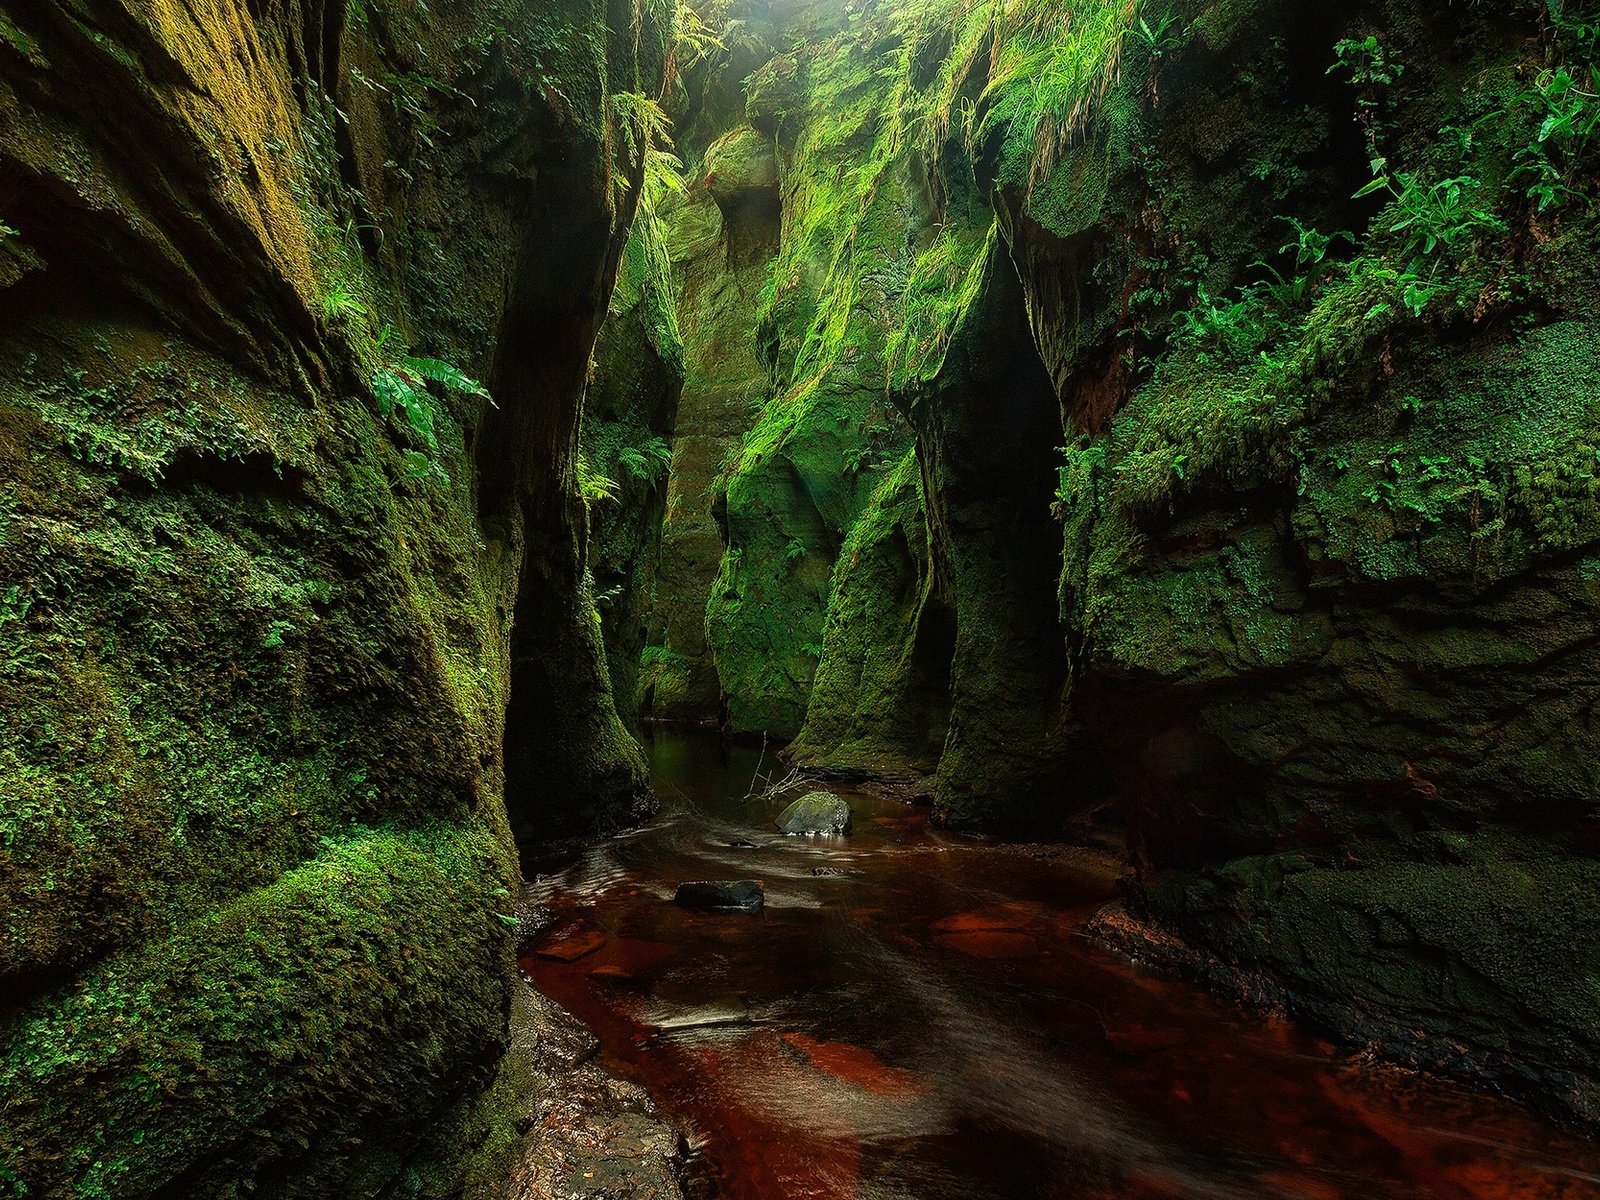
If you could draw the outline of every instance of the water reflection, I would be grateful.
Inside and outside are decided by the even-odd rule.
[[[581,860],[535,885],[560,918],[550,937],[583,952],[569,961],[532,956],[523,962],[538,984],[594,1027],[614,1068],[637,1079],[696,1132],[696,1194],[730,1200],[1132,1198],[1568,1198],[1600,1196],[1600,1149],[1551,1130],[1510,1105],[1398,1073],[1356,1069],[1294,1026],[1234,1011],[1181,984],[1147,977],[1080,937],[1082,921],[1112,893],[1105,871],[1084,856],[1011,848],[931,830],[920,812],[897,802],[849,793],[857,821],[851,838],[785,839],[770,824],[783,803],[743,802],[759,757],[705,735],[673,733],[655,737],[650,756],[664,812],[650,827],[591,848]],[[670,903],[677,883],[694,878],[761,878],[768,906],[760,914],[696,914]]]

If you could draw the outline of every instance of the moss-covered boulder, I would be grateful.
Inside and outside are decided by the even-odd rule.
[[[850,833],[853,825],[852,813],[848,803],[841,797],[827,791],[813,791],[803,795],[786,807],[775,820],[776,827],[787,835],[825,835]]]

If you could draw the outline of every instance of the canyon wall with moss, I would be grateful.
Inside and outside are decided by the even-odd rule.
[[[1127,907],[1144,928],[1181,935],[1229,986],[1401,1059],[1496,1082],[1572,1119],[1600,1122],[1599,802],[1600,492],[1600,313],[1596,307],[1596,13],[1593,4],[1364,3],[1315,12],[1270,0],[972,6],[926,1],[835,10],[763,4],[763,60],[739,76],[742,103],[680,96],[680,118],[774,160],[780,225],[759,302],[738,331],[768,374],[763,400],[712,488],[723,549],[704,617],[726,728],[792,736],[791,757],[821,771],[922,779],[945,823],[979,829],[1057,831],[1099,821],[1126,830],[1132,864]],[[707,22],[741,35],[755,10],[708,9]]]
[[[627,97],[659,92],[666,21],[652,5],[199,2],[0,4],[0,871],[0,1193],[27,1197],[498,1195],[517,1145],[524,1063],[508,1052],[519,994],[510,945],[518,872],[509,822],[526,834],[619,821],[644,802],[641,761],[615,713],[582,562],[585,530],[576,482],[578,401],[637,193],[640,130]]]

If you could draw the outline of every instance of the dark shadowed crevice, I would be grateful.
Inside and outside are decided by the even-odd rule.
[[[635,822],[651,810],[640,751],[617,716],[586,567],[587,518],[576,485],[578,404],[601,319],[606,311],[623,240],[609,221],[604,205],[573,206],[569,194],[595,176],[586,163],[542,177],[535,202],[544,208],[520,251],[497,341],[492,388],[499,406],[490,412],[478,443],[479,513],[487,534],[520,560],[511,635],[509,696],[504,735],[507,810],[519,843],[587,837]]]

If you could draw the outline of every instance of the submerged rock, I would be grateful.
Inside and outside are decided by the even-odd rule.
[[[675,902],[684,907],[752,911],[762,909],[764,902],[764,889],[760,880],[736,881],[693,881],[681,883],[676,890]]]
[[[604,934],[594,930],[578,928],[562,934],[536,949],[534,953],[537,957],[560,962],[574,962],[602,948],[609,941]]]
[[[847,834],[852,830],[852,814],[848,804],[839,796],[824,791],[814,791],[803,796],[784,810],[775,823],[783,833],[793,835]]]

